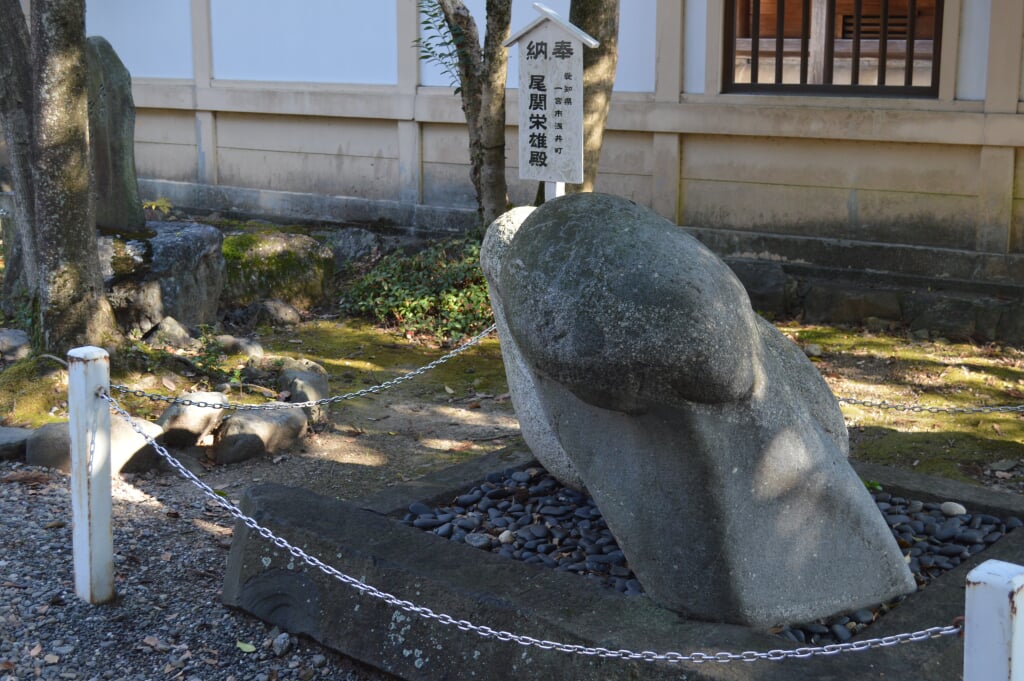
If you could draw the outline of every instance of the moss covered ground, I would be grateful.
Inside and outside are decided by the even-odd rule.
[[[918,339],[903,331],[874,331],[858,328],[777,323],[779,329],[806,350],[838,397],[913,406],[973,408],[1024,405],[1024,351],[1017,347]],[[1012,483],[1019,477],[1011,464],[1024,461],[1024,415],[1019,411],[959,414],[921,412],[843,405],[851,437],[851,457],[961,480],[978,481],[998,468],[1000,479]],[[424,365],[445,353],[446,349],[380,329],[363,320],[314,320],[288,330],[259,329],[256,338],[268,353],[315,360],[328,370],[332,394],[343,394],[388,381]],[[215,348],[196,353],[144,352],[136,347],[112,357],[113,380],[169,395],[191,390],[210,390],[218,381],[231,380],[245,365],[245,357],[218,354]],[[17,361],[0,373],[0,415],[4,426],[34,426],[66,418],[66,371],[50,358]],[[459,358],[402,385],[400,392],[406,398],[440,402],[484,396],[499,397],[508,392],[497,338],[489,337]],[[142,416],[156,417],[163,405],[129,400],[129,409]],[[235,393],[233,400],[261,398]],[[205,366],[213,369],[209,374],[196,370]]]
[[[912,334],[895,332],[873,332],[866,329],[782,324],[781,329],[816,357],[812,358],[838,397],[928,408],[1024,407],[1024,352],[1019,348],[994,344],[973,344],[915,338]],[[1024,417],[1020,411],[954,414],[943,411],[921,412],[843,405],[851,437],[851,451],[854,458],[908,468],[953,479],[976,481],[993,467],[1010,468],[1011,461],[1024,460]],[[1016,474],[1004,471],[999,477],[1011,480]]]

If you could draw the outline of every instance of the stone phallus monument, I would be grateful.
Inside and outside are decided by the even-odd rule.
[[[821,376],[799,348],[753,311],[742,284],[721,260],[676,225],[628,200],[603,194],[576,194],[554,199],[535,210],[520,207],[499,218],[489,229],[480,255],[496,317],[513,400],[525,439],[540,462],[565,484],[590,491],[647,594],[658,604],[693,618],[762,627],[805,621],[871,605],[914,590],[915,584],[898,547],[861,480],[848,463],[848,436],[837,402]]]

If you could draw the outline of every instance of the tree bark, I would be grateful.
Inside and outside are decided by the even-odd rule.
[[[4,221],[3,241],[5,264],[0,306],[4,314],[11,317],[17,315],[19,307],[27,306],[29,283],[36,278],[32,263],[25,263],[24,254],[27,245],[24,241],[32,234],[28,226],[34,223],[34,205],[31,161],[33,105],[30,59],[30,41],[25,18],[18,0],[0,0],[0,26],[5,27],[0,33],[0,125],[3,129],[12,168],[12,182],[14,194],[14,212],[10,219]]]
[[[582,184],[571,184],[566,187],[567,192],[592,192],[597,177],[604,131],[610,104],[617,66],[617,51],[620,5],[619,0],[571,0],[569,21],[599,41],[600,45],[596,48],[585,48],[583,57],[584,73],[584,180]]]
[[[508,195],[505,168],[505,85],[507,73],[507,49],[502,44],[509,34],[511,11],[511,0],[486,0],[486,32],[482,49],[476,22],[461,0],[437,0],[443,12],[457,50],[461,100],[468,127],[472,182],[476,193],[482,229],[508,209]]]
[[[33,345],[38,352],[62,353],[80,344],[104,345],[120,339],[112,310],[104,294],[92,205],[87,106],[87,72],[85,66],[85,10],[83,0],[33,0],[31,7],[32,36],[25,31],[25,20],[17,0],[0,0],[0,18],[5,26],[0,42],[0,75],[14,74],[12,80],[0,86],[0,106],[9,146],[16,197],[13,246],[14,256],[11,287],[25,286],[31,315]],[[10,282],[5,272],[5,294]]]

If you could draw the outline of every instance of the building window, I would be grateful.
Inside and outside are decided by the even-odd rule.
[[[934,97],[938,95],[943,0],[725,0],[725,43],[723,91],[735,93],[774,93],[919,97]]]

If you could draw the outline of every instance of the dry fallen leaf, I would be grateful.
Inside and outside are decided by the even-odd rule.
[[[37,471],[16,471],[6,475],[2,478],[0,478],[0,482],[11,483],[18,482],[30,485],[35,485],[45,483],[51,481],[51,477],[45,473]]]
[[[446,385],[444,387],[445,392],[450,395],[455,393],[455,390],[450,387]]]

